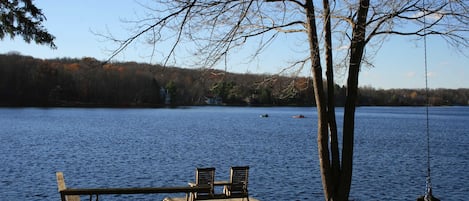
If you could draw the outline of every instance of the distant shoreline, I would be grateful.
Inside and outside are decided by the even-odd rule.
[[[310,105],[250,105],[175,105],[171,106],[169,105],[147,106],[120,106],[92,104],[80,104],[76,105],[52,105],[48,106],[40,105],[27,105],[23,106],[15,105],[0,105],[0,108],[46,108],[44,109],[51,108],[95,108],[118,109],[175,109],[198,107],[247,107],[259,108],[280,107],[311,107],[316,108],[316,106]],[[425,105],[397,105],[399,106],[393,105],[357,105],[357,107],[397,107],[395,108],[402,107],[425,107]],[[432,105],[429,107],[469,107],[469,105],[438,105],[434,106]],[[343,108],[343,106],[335,106],[338,108]]]
[[[257,107],[290,106],[308,107],[315,106],[315,96],[311,77],[297,77],[277,75],[239,74],[211,69],[187,69],[175,67],[165,67],[158,65],[141,64],[132,62],[105,64],[93,58],[44,60],[20,55],[0,55],[0,107],[60,107],[151,108],[212,105],[223,106],[253,106]],[[372,87],[360,87],[358,93],[357,106],[424,106],[428,103],[433,106],[469,106],[469,89],[376,89]],[[345,105],[347,86],[334,85],[335,105],[339,107]]]

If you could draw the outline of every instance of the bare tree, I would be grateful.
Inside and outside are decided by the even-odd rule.
[[[310,0],[194,0],[155,0],[153,5],[142,5],[150,11],[151,16],[135,21],[127,21],[134,23],[135,27],[129,38],[119,39],[108,36],[108,38],[118,43],[119,47],[112,54],[111,59],[140,38],[153,46],[152,56],[157,50],[160,43],[171,43],[171,48],[166,51],[164,62],[177,58],[178,47],[190,45],[194,58],[198,59],[200,65],[210,67],[229,58],[229,53],[250,42],[256,42],[258,45],[252,56],[256,57],[283,33],[288,34],[302,34],[309,50],[303,57],[291,65],[298,67],[309,66],[313,77],[314,90],[318,114],[317,143],[325,200],[343,201],[348,200],[352,178],[355,107],[357,100],[358,81],[360,68],[366,60],[365,47],[377,47],[388,37],[392,35],[420,37],[430,35],[442,37],[452,46],[462,49],[468,47],[469,9],[466,1],[456,0],[398,0],[391,1],[349,0],[322,1],[322,8],[315,7],[316,1]],[[340,155],[334,104],[334,66],[347,66],[347,92],[342,133],[342,149]],[[337,50],[347,46],[348,51],[344,54]],[[322,63],[326,65],[326,76],[324,79]],[[323,53],[325,60],[320,59]],[[333,52],[338,54],[333,56]]]

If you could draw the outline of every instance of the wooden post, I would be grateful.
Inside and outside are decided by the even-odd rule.
[[[70,195],[66,196],[62,191],[66,190],[66,187],[63,174],[62,172],[57,172],[56,175],[58,187],[58,190],[61,196],[61,200],[64,201],[80,201],[80,196],[76,195]]]

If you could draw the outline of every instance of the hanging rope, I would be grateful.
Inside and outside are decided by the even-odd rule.
[[[431,161],[430,152],[430,145],[429,112],[429,97],[428,76],[428,70],[427,49],[427,39],[426,34],[427,36],[426,23],[426,15],[425,0],[422,0],[423,8],[423,29],[424,51],[424,57],[425,79],[425,89],[426,97],[425,102],[426,108],[425,106],[426,116],[426,137],[427,163],[427,167],[426,186],[426,190],[424,198],[425,201],[428,201],[435,200],[432,194],[431,172],[431,168],[430,159]]]
[[[426,146],[427,152],[427,168],[426,185],[426,189],[425,200],[430,200],[432,196],[431,172],[430,163],[430,147],[429,116],[429,98],[428,77],[428,69],[427,54],[427,50],[426,29],[426,18],[425,15],[423,20],[424,24],[424,31],[423,29],[424,34],[423,38],[424,42],[424,55],[425,77],[425,89],[426,97],[425,101],[426,107],[425,106],[426,114],[426,140],[427,148]],[[425,0],[423,0],[424,10],[425,8]]]
[[[418,198],[417,201],[440,201],[439,199],[434,197],[432,194],[431,170],[430,141],[429,117],[429,105],[430,107],[429,98],[428,75],[428,70],[427,47],[427,22],[426,24],[427,11],[425,3],[425,0],[422,0],[422,8],[423,14],[422,12],[423,22],[423,29],[424,51],[424,57],[425,79],[425,93],[426,99],[425,97],[426,125],[426,148],[427,152],[426,156],[427,160],[426,191],[424,196]]]

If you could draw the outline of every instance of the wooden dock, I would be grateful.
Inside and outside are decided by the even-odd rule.
[[[247,201],[248,199],[246,198],[221,198],[217,199],[209,199],[206,201]],[[168,198],[164,198],[163,201],[186,201],[186,197],[182,197],[174,198],[166,197]],[[250,197],[249,196],[249,201],[260,201],[254,198]]]
[[[193,193],[201,192],[205,192],[211,188],[209,187],[190,186],[170,187],[159,187],[137,188],[66,188],[64,177],[62,172],[57,172],[56,177],[58,186],[58,190],[60,194],[62,201],[80,201],[80,196],[85,195],[89,196],[89,201],[95,196],[97,201],[99,196],[99,195],[120,194],[149,194],[172,193],[186,193],[186,197],[179,197],[175,198],[167,197],[162,201],[192,201]],[[208,199],[214,201],[241,201],[248,200],[247,198],[227,198],[222,197],[218,198]],[[249,201],[260,201],[254,198],[250,197],[249,196]]]

